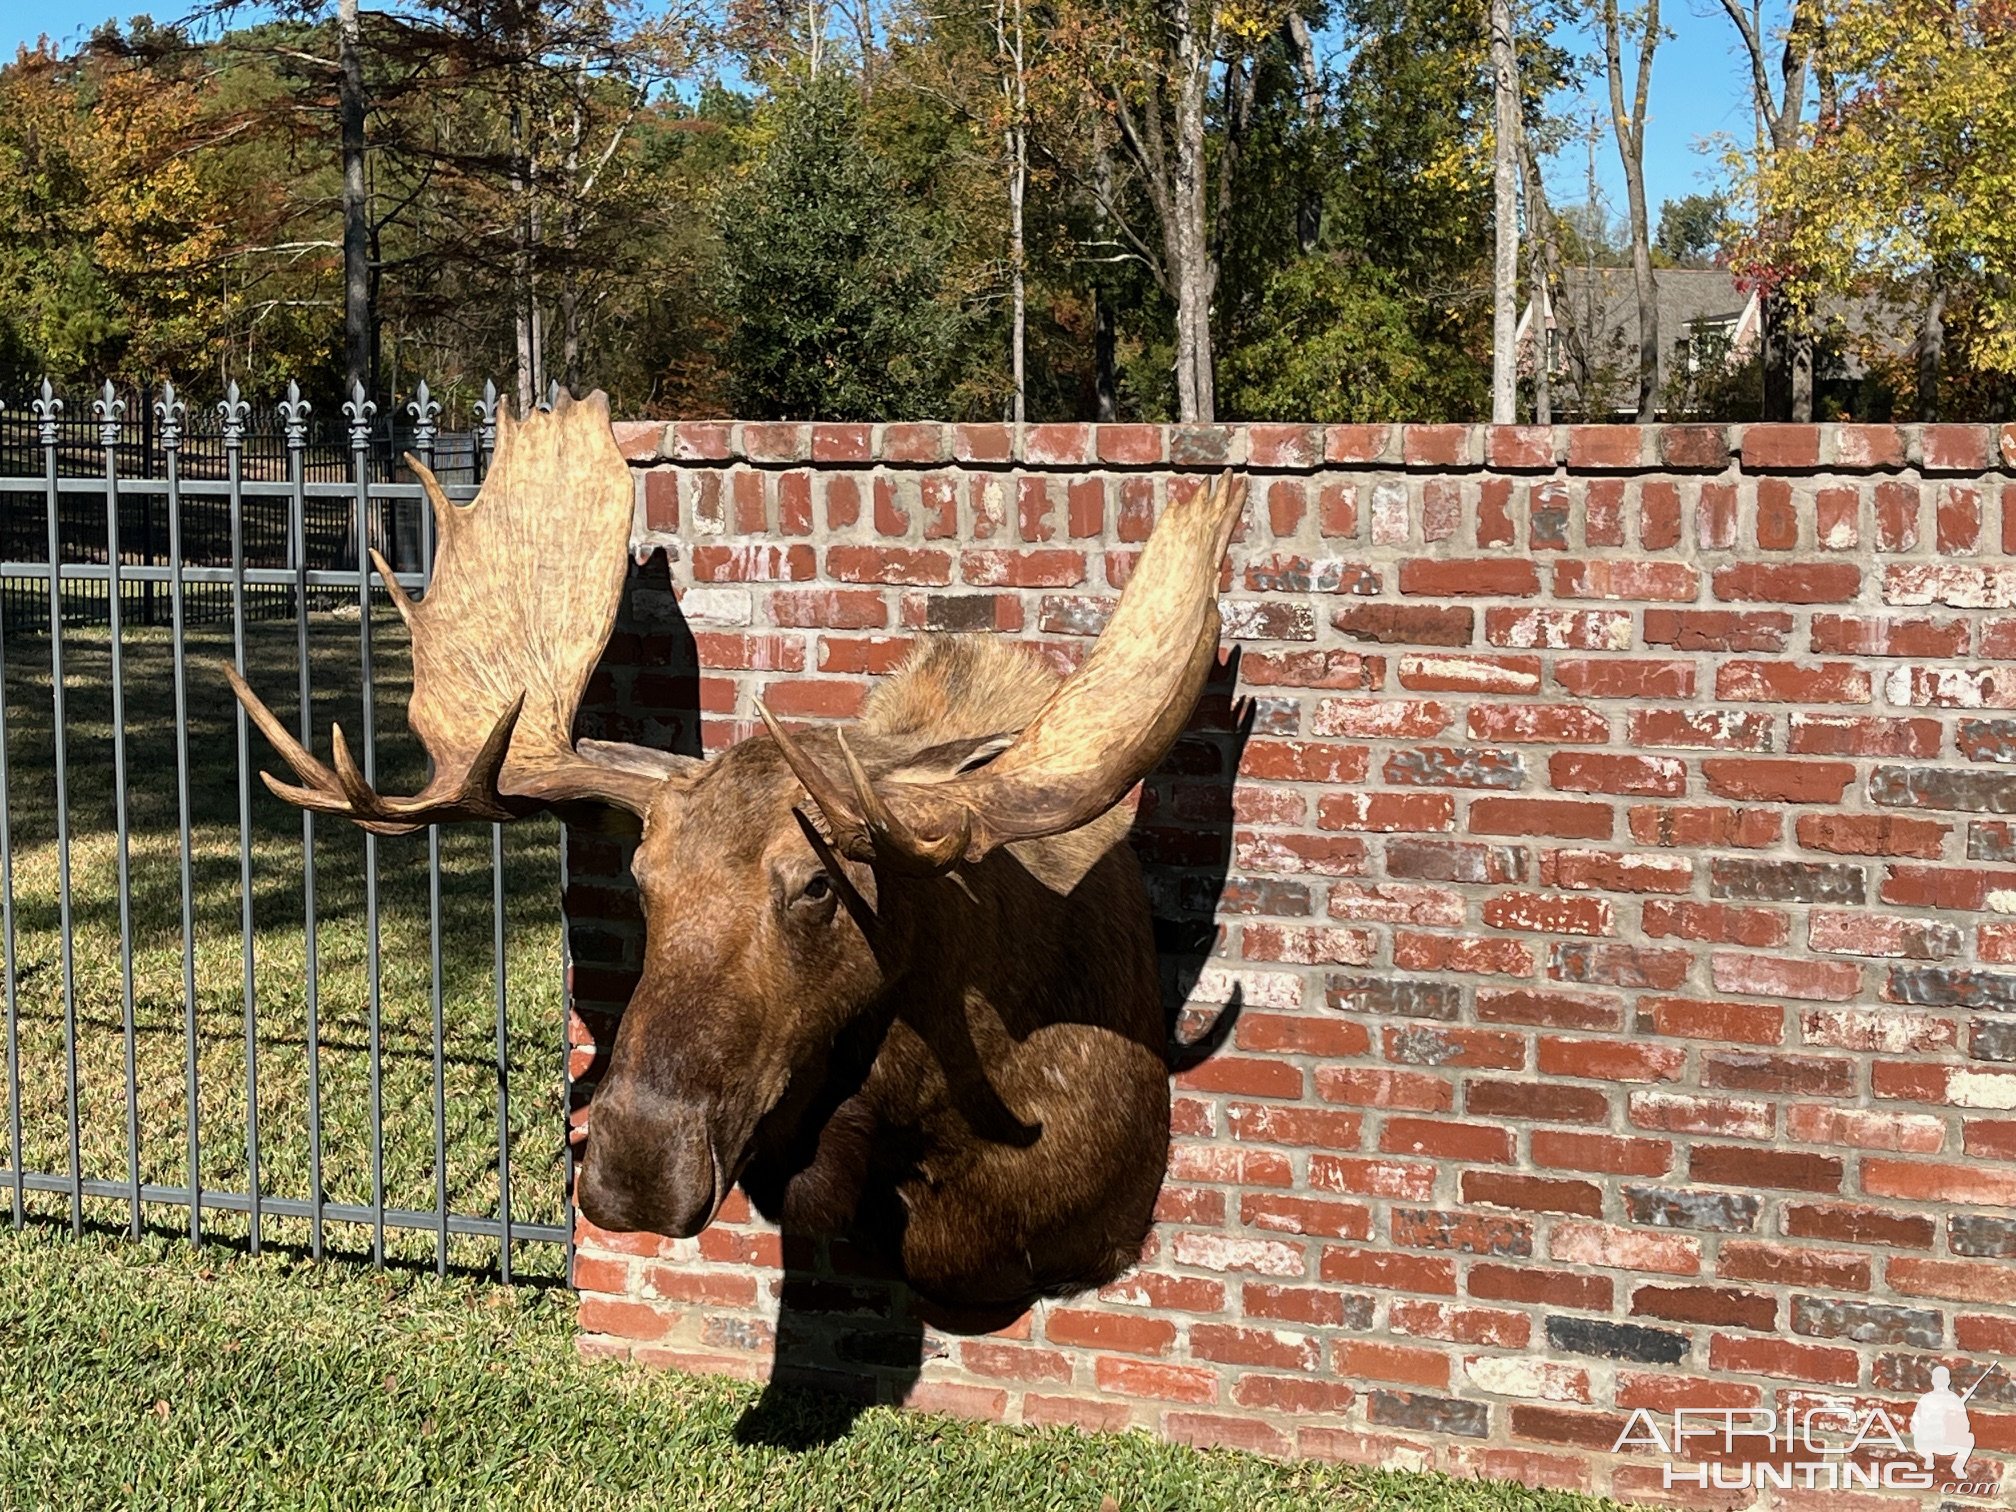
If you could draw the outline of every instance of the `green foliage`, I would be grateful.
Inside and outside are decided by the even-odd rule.
[[[1227,355],[1224,384],[1230,412],[1241,417],[1293,416],[1314,422],[1392,422],[1423,414],[1472,414],[1487,403],[1488,371],[1464,348],[1461,328],[1445,321],[1438,330],[1433,312],[1393,292],[1388,278],[1374,271],[1349,267],[1335,257],[1311,257],[1292,264],[1271,281],[1260,304],[1253,335]]]
[[[849,420],[942,414],[966,317],[944,286],[945,248],[932,227],[861,134],[859,94],[847,80],[827,74],[782,85],[758,115],[753,130],[757,140],[748,172],[723,193],[715,215],[722,256],[717,293],[729,330],[730,396],[739,413],[755,418],[783,417]]]
[[[1718,265],[1732,232],[1728,196],[1718,193],[1693,193],[1661,204],[1654,240],[1655,255],[1667,265],[1685,268],[1706,268]]]

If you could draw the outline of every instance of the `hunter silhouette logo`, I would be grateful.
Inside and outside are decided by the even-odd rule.
[[[1911,1446],[1930,1470],[1937,1459],[1952,1457],[1952,1475],[1962,1477],[1975,1443],[1966,1404],[1998,1366],[1990,1365],[1962,1395],[1951,1390],[1951,1370],[1942,1364],[1932,1369],[1932,1388],[1921,1396],[1910,1417]]]
[[[1612,1452],[1651,1451],[1666,1457],[1662,1478],[1667,1488],[1687,1483],[1704,1490],[1824,1489],[1910,1490],[1994,1497],[2001,1490],[1995,1479],[1978,1483],[1966,1480],[1976,1443],[1967,1403],[2001,1366],[1990,1363],[1962,1393],[1954,1391],[1952,1368],[1942,1364],[1930,1370],[1930,1385],[1904,1419],[1902,1406],[1864,1405],[1844,1396],[1782,1409],[1675,1408],[1663,1418],[1644,1408],[1633,1411]]]

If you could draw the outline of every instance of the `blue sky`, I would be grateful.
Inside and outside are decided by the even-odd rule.
[[[1719,133],[1747,139],[1752,128],[1746,70],[1734,29],[1716,0],[1669,0],[1663,23],[1671,35],[1662,45],[1653,71],[1646,136],[1647,193],[1655,222],[1660,201],[1712,187],[1721,174],[1717,154],[1706,144]],[[0,11],[0,45],[10,57],[15,47],[45,32],[59,43],[77,43],[109,16],[131,14],[125,6],[103,0],[9,0]],[[1614,215],[1623,215],[1625,193],[1615,145],[1607,130],[1608,100],[1600,89],[1590,101],[1606,126],[1597,147],[1597,174],[1603,198]],[[1559,157],[1547,175],[1556,205],[1581,203],[1586,197],[1587,153],[1578,143]],[[179,15],[182,8],[172,0],[156,13],[163,18]]]

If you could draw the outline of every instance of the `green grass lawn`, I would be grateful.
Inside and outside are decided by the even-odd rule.
[[[179,1186],[187,1183],[188,1055],[171,646],[166,629],[130,629],[125,644],[135,1063],[141,1180]],[[213,1189],[246,1189],[247,1068],[235,706],[220,672],[231,654],[228,627],[203,627],[188,634],[189,788],[193,834],[195,1019],[202,1182]],[[108,639],[104,630],[70,629],[65,637],[81,1160],[87,1175],[124,1181],[130,1170]],[[29,1170],[69,1170],[49,642],[15,632],[6,646],[23,1155]],[[513,1218],[556,1224],[563,1214],[562,987],[557,824],[541,818],[505,828]],[[309,1196],[306,971],[300,814],[268,793],[252,778],[255,1020],[262,1189],[271,1194]],[[445,1167],[451,1209],[495,1214],[498,1086],[489,826],[442,830]],[[380,841],[384,1180],[388,1206],[432,1209],[436,1184],[426,835]],[[372,1137],[362,832],[328,819],[317,824],[320,1013],[318,1043],[325,1199],[363,1204],[371,1197]],[[389,613],[374,617],[381,786],[409,792],[424,779],[424,758],[404,728],[410,661],[403,626]],[[357,740],[359,667],[355,610],[310,619],[318,747],[326,756],[332,718]],[[249,627],[250,678],[290,726],[295,718],[297,655],[292,621]],[[454,1264],[495,1265],[495,1241],[455,1238]],[[557,1245],[525,1245],[516,1263],[552,1275],[563,1262]],[[334,1225],[329,1242],[350,1252],[370,1244],[368,1227]],[[29,1194],[31,1214],[68,1215],[66,1194]],[[124,1203],[88,1198],[88,1219],[125,1223]],[[269,1238],[304,1243],[305,1222],[268,1218]],[[243,1217],[211,1213],[205,1221],[223,1235],[243,1235]],[[285,771],[254,731],[250,765]],[[397,1241],[396,1253],[431,1257],[431,1235]],[[187,1220],[163,1205],[146,1220],[174,1226]],[[7,1134],[6,1088],[0,1084],[0,1139]]]
[[[740,1428],[759,1388],[578,1361],[573,1351],[569,1296],[562,1288],[510,1287],[269,1255],[255,1259],[160,1239],[69,1238],[33,1228],[0,1234],[0,1507],[426,1507],[596,1508],[955,1509],[1147,1509],[1385,1509],[1406,1512],[1598,1512],[1611,1504],[1511,1486],[1170,1448],[1140,1435],[1096,1436],[983,1427],[892,1409],[870,1409],[849,1424],[821,1397],[783,1394],[765,1405],[771,1431],[758,1436]],[[830,1444],[795,1451],[756,1439],[829,1437]]]

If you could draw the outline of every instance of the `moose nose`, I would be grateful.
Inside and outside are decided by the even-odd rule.
[[[650,1232],[686,1238],[708,1225],[725,1194],[724,1172],[713,1141],[707,1109],[699,1103],[607,1088],[594,1098],[585,1160],[576,1185],[581,1211],[600,1228],[613,1231]]]

